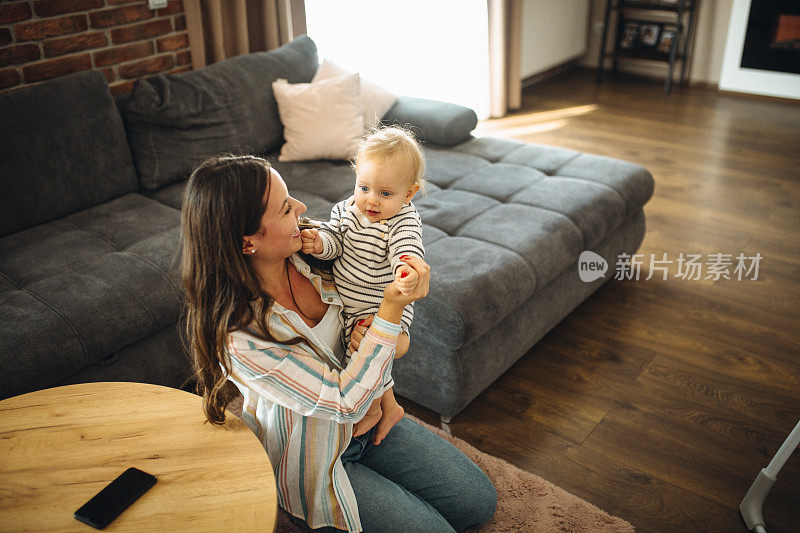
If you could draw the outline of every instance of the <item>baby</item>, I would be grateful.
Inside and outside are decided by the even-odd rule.
[[[352,349],[354,334],[360,343],[364,327],[369,325],[381,302],[384,288],[395,279],[400,291],[407,294],[417,286],[418,274],[403,261],[406,256],[424,257],[420,218],[410,199],[423,187],[424,160],[419,146],[411,134],[400,127],[386,127],[374,131],[363,140],[356,153],[353,165],[356,175],[354,195],[333,206],[330,220],[317,230],[304,230],[301,234],[303,252],[324,260],[333,260],[334,279],[344,305],[345,334]],[[354,437],[365,433],[377,423],[376,442],[404,416],[404,409],[396,402],[392,389],[388,388],[381,398],[376,399],[363,419],[354,426]],[[413,303],[404,308],[396,357],[403,356],[410,342],[408,330],[413,317]],[[363,327],[354,333],[357,324]]]

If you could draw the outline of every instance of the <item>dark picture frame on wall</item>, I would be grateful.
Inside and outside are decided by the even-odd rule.
[[[752,0],[748,19],[745,39],[739,67],[789,73],[800,74],[800,38],[795,27],[800,16],[800,3],[796,0]]]

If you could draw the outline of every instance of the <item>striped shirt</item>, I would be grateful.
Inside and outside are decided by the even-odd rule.
[[[335,283],[344,304],[345,334],[348,339],[355,322],[376,313],[382,299],[384,288],[393,281],[402,255],[412,255],[424,259],[421,219],[413,203],[407,204],[393,217],[375,223],[371,222],[358,210],[352,197],[333,205],[330,221],[323,224],[319,232],[323,245],[323,253],[314,255],[320,259],[333,260],[333,271]],[[408,304],[404,310],[401,323],[404,332],[408,332],[413,316],[413,304]]]
[[[361,531],[357,502],[340,458],[352,438],[353,424],[364,416],[373,400],[381,396],[392,384],[390,376],[400,326],[376,317],[357,351],[340,363],[330,346],[324,344],[298,315],[274,302],[268,320],[269,331],[276,339],[305,338],[303,342],[293,345],[264,341],[250,331],[238,330],[229,334],[226,346],[230,372],[228,376],[244,396],[242,419],[256,435],[266,450],[275,473],[279,505],[289,513],[306,521],[311,528],[329,526],[352,532]],[[310,280],[324,302],[341,308],[342,302],[333,284],[317,275],[295,254],[291,259],[298,270]],[[326,363],[324,359],[332,359],[333,367]]]

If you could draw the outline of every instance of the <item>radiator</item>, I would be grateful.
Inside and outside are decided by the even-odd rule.
[[[590,7],[590,0],[523,0],[522,11],[522,30],[521,75],[523,79],[530,77],[584,55],[587,51],[588,41],[588,23]]]

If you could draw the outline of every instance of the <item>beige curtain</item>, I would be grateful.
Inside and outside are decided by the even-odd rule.
[[[493,119],[504,116],[511,110],[519,109],[521,105],[521,67],[520,63],[521,45],[521,25],[522,9],[521,0],[488,0],[490,93],[490,114]]]
[[[297,36],[306,33],[304,0],[183,0],[189,38],[193,68],[197,69],[226,58],[249,53],[274,49],[292,40]]]

